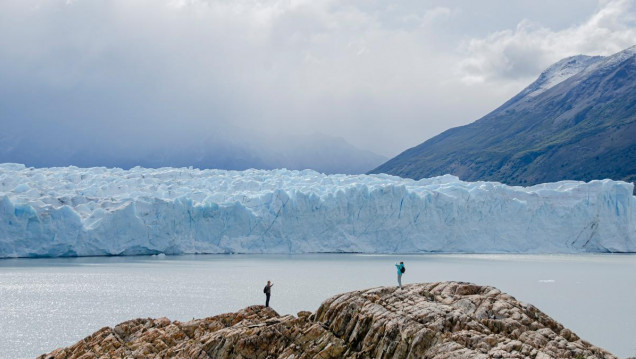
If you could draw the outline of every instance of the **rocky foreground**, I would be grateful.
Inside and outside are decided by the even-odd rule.
[[[285,358],[290,359],[315,358],[611,358],[615,356],[585,341],[533,306],[523,303],[493,287],[483,286],[460,282],[442,282],[405,285],[401,290],[394,287],[381,287],[337,295],[325,301],[315,313],[299,312],[297,316],[289,315],[280,316],[273,309],[260,306],[251,306],[237,312],[185,322],[171,321],[167,318],[130,320],[112,328],[106,327],[70,347],[57,350],[38,357],[42,359],[103,358]]]

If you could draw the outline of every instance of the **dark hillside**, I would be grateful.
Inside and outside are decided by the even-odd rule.
[[[636,182],[636,46],[609,57],[593,57],[579,56],[562,60],[545,71],[537,81],[502,106],[475,122],[468,125],[451,129],[417,146],[406,151],[375,169],[370,173],[385,173],[417,179],[450,173],[468,181],[485,180],[501,182],[514,185],[526,185],[563,180],[588,180],[608,178]]]

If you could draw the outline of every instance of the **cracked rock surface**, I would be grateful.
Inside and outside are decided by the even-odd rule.
[[[382,287],[340,294],[327,299],[314,314],[303,311],[295,315],[279,315],[270,308],[251,306],[236,312],[186,322],[172,321],[166,318],[129,320],[112,328],[105,327],[70,347],[57,349],[38,358],[44,359],[131,358],[285,358],[290,359],[313,358],[464,358],[616,358],[612,354],[583,340],[532,305],[523,303],[493,287],[460,282],[440,282],[405,285],[402,290],[395,287]]]

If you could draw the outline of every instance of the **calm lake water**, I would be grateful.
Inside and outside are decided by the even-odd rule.
[[[113,326],[125,320],[141,317],[167,317],[174,320],[189,320],[237,310],[252,304],[265,304],[262,289],[268,279],[273,282],[271,305],[281,314],[296,313],[301,310],[315,311],[324,299],[338,293],[371,287],[396,284],[394,263],[403,259],[407,268],[402,283],[455,280],[495,286],[522,301],[531,303],[587,340],[623,358],[636,355],[636,255],[375,255],[325,254],[316,255],[209,255],[51,259],[20,259],[0,260],[0,354],[9,358],[31,358],[62,346],[70,345],[104,326]]]

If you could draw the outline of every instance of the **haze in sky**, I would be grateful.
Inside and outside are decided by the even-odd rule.
[[[214,132],[240,136],[243,130],[267,134],[269,139],[298,134],[319,133],[344,139],[359,148],[391,157],[449,128],[470,123],[497,107],[533,81],[546,67],[570,54],[609,55],[636,43],[636,0],[586,0],[460,1],[278,0],[5,0],[0,3],[0,124],[4,143],[17,136],[42,137],[71,147],[75,141],[134,151],[138,146],[192,141]]]

